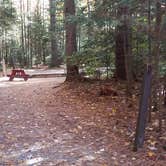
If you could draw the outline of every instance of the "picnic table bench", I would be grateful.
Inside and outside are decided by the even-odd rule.
[[[26,81],[27,81],[29,77],[30,76],[26,74],[24,70],[20,69],[13,69],[11,73],[11,74],[6,75],[9,77],[9,81],[14,81],[12,80],[16,77],[17,78],[23,78],[25,82]]]

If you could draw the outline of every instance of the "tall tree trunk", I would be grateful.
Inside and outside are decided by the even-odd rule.
[[[6,69],[7,71],[6,67],[6,63],[4,58],[3,57],[2,62],[3,74],[4,78],[5,77],[7,76],[7,72]]]
[[[158,0],[156,3],[156,20],[155,31],[154,35],[155,33],[155,38],[153,52],[152,51],[153,59],[153,63],[154,61],[153,66],[154,71],[153,78],[153,102],[154,110],[159,110],[159,105],[160,101],[159,103],[159,98],[158,94],[160,94],[159,79],[159,69],[160,53],[160,46],[161,30],[162,16],[161,5],[161,4]]]
[[[45,66],[46,63],[46,42],[45,44],[44,40],[42,40],[42,61]],[[42,14],[42,19],[43,17],[42,24],[44,30],[45,28],[45,8],[44,10],[45,6],[45,0],[43,0],[42,3],[41,7],[42,5],[42,10],[41,8],[42,12],[41,10]]]
[[[148,35],[148,62],[151,66],[152,62],[152,58],[151,51],[152,53],[151,46],[151,34],[150,36],[151,32],[151,0],[148,0],[148,30],[149,28]],[[151,122],[151,118],[152,106],[152,91],[149,93],[151,93],[149,101],[149,108],[148,117],[148,121]]]
[[[116,72],[116,76],[119,80],[120,79],[126,80],[126,76],[125,61],[124,46],[124,32],[126,28],[124,25],[117,25],[115,33],[116,37],[115,35],[115,44],[116,42],[115,49],[115,53],[116,57],[115,58]],[[119,13],[121,12],[119,8],[118,11],[119,9],[118,14],[118,15],[122,15],[124,13]]]
[[[129,82],[131,82],[132,78],[131,63],[132,59],[131,52],[131,34],[132,32],[130,22],[130,15],[128,6],[122,5],[118,10],[118,16],[121,23],[117,26],[116,31],[116,45],[115,49],[116,59],[115,57],[116,63],[116,75],[118,79],[126,80]]]
[[[26,10],[25,3],[23,0],[22,3],[23,7],[22,5],[23,9],[23,12],[24,10],[23,15],[23,22],[24,36],[23,41],[24,39],[24,57],[25,55],[24,60],[24,66],[28,66],[28,62],[27,51],[27,33],[26,20],[26,16],[25,11],[28,12]]]
[[[51,66],[54,67],[54,66],[58,67],[60,64],[60,62],[58,52],[56,38],[56,6],[55,8],[56,4],[56,0],[49,0],[50,10],[50,27],[51,43]]]
[[[163,87],[164,91],[163,89],[164,94],[163,92],[164,100],[164,104],[166,107],[166,75],[165,73],[164,80],[164,89]]]
[[[75,5],[74,0],[65,0],[65,5],[64,3],[65,8],[64,11],[65,15],[66,27],[66,36],[65,53],[67,61],[67,74],[66,81],[71,81],[76,80],[79,74],[78,70],[78,66],[74,64],[72,64],[71,59],[73,54],[77,51],[76,36],[76,23],[72,22],[69,22],[68,19],[70,17],[75,16]]]
[[[160,60],[160,49],[161,35],[162,17],[162,12],[161,3],[162,2],[158,1],[156,3],[156,17],[155,34],[155,39],[153,51],[152,53],[154,58],[153,60],[154,60],[153,68],[154,68],[153,86],[153,102],[154,110],[159,111],[158,117],[159,119],[159,127],[160,135],[162,132],[162,123],[163,113],[161,107],[162,103],[161,96],[162,96],[160,80],[159,66]]]
[[[92,33],[91,33],[92,31],[92,27],[90,21],[91,13],[90,6],[90,2],[91,1],[87,0],[87,5],[88,19],[88,25],[87,30],[88,40],[92,39],[91,38]]]
[[[23,61],[22,60],[20,65],[23,66],[24,66],[25,54],[25,50],[24,35],[25,35],[24,32],[25,32],[24,29],[24,23],[25,19],[24,21],[23,10],[23,2],[24,1],[20,0],[20,10],[21,14],[20,12],[21,16],[21,47],[22,51],[21,49],[22,53],[22,57]]]
[[[29,23],[27,28],[28,38],[28,59],[29,63],[28,61],[29,67],[31,67],[32,69],[33,63],[33,56],[32,54],[33,50],[32,52],[33,48],[32,39],[32,33],[31,35],[32,31],[32,24],[31,26],[32,17],[31,13],[32,13],[31,9],[32,9],[31,1],[29,0],[27,0],[27,9],[28,13]]]
[[[30,32],[29,30],[30,42],[30,65],[32,68],[33,64],[33,48],[32,37],[31,26],[32,28],[31,24],[31,22],[29,26]]]

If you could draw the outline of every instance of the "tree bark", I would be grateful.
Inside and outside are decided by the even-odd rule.
[[[159,93],[160,95],[160,86],[159,69],[160,53],[160,45],[161,35],[161,31],[162,17],[161,4],[158,0],[156,3],[156,15],[155,32],[155,38],[154,45],[152,53],[153,57],[153,70],[154,68],[153,75],[153,90],[152,94],[153,98],[152,101],[153,99],[153,106],[154,106],[153,110],[156,111],[160,109],[160,104],[159,106],[160,101],[159,101],[160,99],[158,95]]]
[[[92,30],[93,26],[92,28],[90,21],[91,13],[90,6],[90,2],[91,1],[87,0],[87,5],[88,19],[88,25],[87,29],[88,39],[89,41],[92,37]]]
[[[57,47],[56,36],[56,10],[55,3],[56,5],[56,0],[49,0],[50,12],[50,27],[51,43],[51,67],[56,67],[54,66],[58,67],[60,64],[59,56]]]
[[[116,31],[115,41],[116,43],[115,50],[116,58],[115,56],[116,73],[116,77],[123,80],[132,79],[131,62],[132,61],[131,56],[131,28],[129,24],[129,16],[130,18],[129,10],[127,6],[120,6],[118,10],[118,18],[120,22],[121,23],[117,26]]]
[[[25,29],[24,22],[25,22],[23,14],[23,2],[24,1],[20,0],[20,8],[21,16],[20,14],[21,20],[21,47],[22,51],[21,49],[22,53],[22,59],[24,60],[22,60],[20,65],[23,66],[24,66],[25,60],[25,39],[24,41],[25,37],[24,39],[25,35],[25,31],[24,27]]]
[[[6,69],[7,71],[6,66],[5,59],[3,57],[2,62],[3,72],[3,76],[6,77],[7,76],[7,72]]]
[[[72,81],[78,78],[79,73],[78,70],[78,66],[74,64],[72,64],[71,59],[73,54],[77,51],[76,34],[76,23],[68,20],[69,17],[75,16],[75,5],[74,0],[65,0],[65,10],[64,8],[65,17],[66,25],[65,23],[66,33],[66,38],[65,51],[67,67],[67,74],[66,81]]]

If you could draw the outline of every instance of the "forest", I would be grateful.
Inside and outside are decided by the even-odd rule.
[[[109,2],[109,1],[82,0],[77,2],[65,2],[62,0],[45,1],[39,0],[34,3],[30,0],[25,1],[3,0],[1,3],[1,51],[0,57],[2,61],[3,57],[9,67],[13,67],[16,65],[20,67],[31,68],[35,65],[48,65],[51,67],[57,67],[62,64],[67,62],[84,71],[83,73],[91,76],[95,76],[97,70],[101,68],[101,70],[98,74],[105,78],[110,78],[116,75],[116,77],[124,80],[128,78],[128,81],[141,78],[145,65],[150,64],[154,65],[154,68],[158,68],[159,74],[164,77],[165,71],[165,23],[165,1],[134,1],[130,0],[114,1]],[[72,42],[72,51],[68,46],[70,39]],[[69,37],[71,34],[72,38]]]
[[[36,164],[45,166],[51,164],[57,166],[82,166],[86,165],[90,166],[143,165],[159,165],[164,166],[166,159],[166,0],[35,0],[0,0],[0,6],[0,95],[0,102],[2,106],[0,110],[0,124],[9,127],[1,131],[7,134],[6,136],[0,135],[0,165],[31,165]],[[13,157],[17,151],[7,151],[9,144],[17,144],[21,140],[31,151],[29,144],[37,140],[32,134],[31,138],[27,137],[29,130],[27,125],[24,136],[13,134],[14,140],[8,137],[9,132],[22,132],[16,127],[26,125],[26,116],[31,124],[30,130],[39,133],[39,141],[33,145],[40,145],[39,150],[49,146],[55,147],[47,153],[47,159],[39,157],[35,160],[26,157],[28,151],[20,151],[20,156]],[[21,71],[21,78],[23,72],[25,82],[14,80],[14,76],[8,80],[1,80],[5,76],[11,77],[10,71]],[[40,73],[39,76],[28,76],[31,71],[48,72],[55,71],[56,75],[51,73],[51,77],[47,74]],[[6,116],[10,118],[10,122],[6,121]],[[38,152],[41,156],[47,152]],[[65,131],[69,142],[65,139]],[[101,145],[97,142],[102,138]],[[57,74],[61,69],[63,74]],[[71,143],[71,149],[66,145]],[[50,133],[46,137],[47,129]],[[7,137],[9,143],[4,142]],[[85,157],[78,157],[84,153]],[[21,123],[16,124],[19,118]],[[53,143],[52,138],[58,142]],[[18,158],[24,154],[23,159]],[[92,145],[92,150],[87,147]],[[15,111],[10,115],[9,111]],[[31,140],[26,144],[27,139]],[[85,149],[82,147],[85,142]],[[47,141],[42,144],[42,140]],[[5,157],[9,153],[9,158]]]

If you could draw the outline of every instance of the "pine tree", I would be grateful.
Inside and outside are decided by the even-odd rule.
[[[76,53],[77,49],[76,38],[76,23],[68,19],[70,18],[70,19],[75,16],[75,5],[74,0],[65,0],[64,9],[65,17],[66,25],[65,23],[66,31],[66,40],[65,51],[67,66],[67,74],[66,81],[71,81],[77,78],[79,74],[78,70],[78,66],[74,64],[72,64],[71,59],[73,54]]]
[[[56,0],[49,0],[50,10],[50,30],[51,46],[51,66],[54,67],[54,66],[58,67],[60,64],[60,57],[58,51],[56,37]]]

